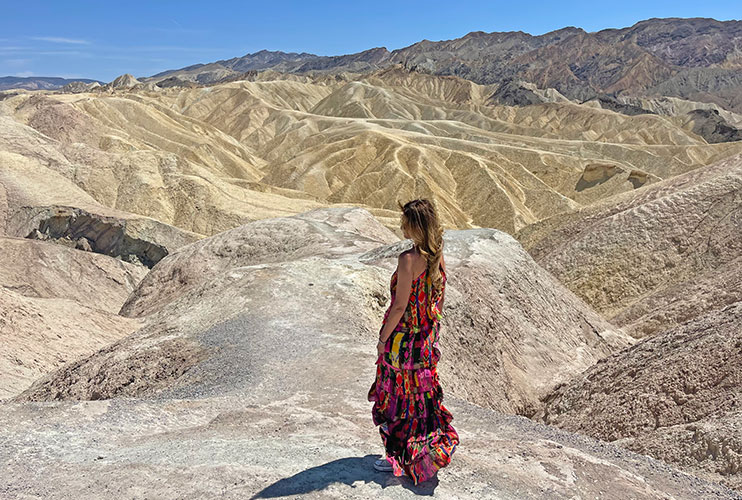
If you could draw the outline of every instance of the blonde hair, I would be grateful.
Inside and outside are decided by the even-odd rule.
[[[402,224],[406,227],[411,239],[416,245],[420,253],[427,261],[426,292],[430,300],[429,305],[437,304],[443,292],[443,277],[439,268],[443,252],[443,231],[434,202],[427,199],[414,199],[402,205],[398,200],[397,203],[401,211]]]

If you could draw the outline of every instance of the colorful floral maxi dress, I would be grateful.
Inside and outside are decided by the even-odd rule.
[[[374,402],[372,413],[374,424],[379,426],[380,433],[395,476],[407,475],[417,484],[434,476],[440,468],[447,466],[459,441],[459,436],[451,424],[453,417],[442,403],[443,393],[437,373],[437,363],[440,357],[438,346],[440,318],[440,299],[428,307],[428,295],[425,290],[430,290],[431,283],[426,270],[412,282],[410,297],[404,314],[386,343],[384,353],[377,358],[376,378],[368,393],[368,400]],[[390,289],[393,303],[396,289],[397,270],[392,275]],[[391,303],[384,316],[382,329],[388,318],[392,305]],[[446,280],[445,272],[441,266],[444,288]]]

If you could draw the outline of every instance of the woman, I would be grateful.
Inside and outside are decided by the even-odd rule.
[[[447,466],[459,441],[459,436],[451,424],[453,417],[442,403],[443,392],[438,379],[437,365],[440,355],[438,347],[439,325],[444,298],[446,275],[443,253],[443,232],[434,206],[427,199],[418,199],[401,206],[401,227],[404,237],[412,239],[414,247],[399,254],[397,269],[392,275],[390,288],[392,300],[385,314],[379,336],[376,378],[368,393],[368,400],[374,402],[372,413],[374,424],[378,425],[387,456],[373,465],[377,470],[392,471],[395,476],[407,475],[417,484],[434,476],[440,468]]]

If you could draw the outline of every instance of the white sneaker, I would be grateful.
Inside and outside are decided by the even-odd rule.
[[[393,469],[392,464],[385,458],[381,458],[383,459],[376,460],[374,464],[374,468],[379,471],[388,472],[392,471]]]

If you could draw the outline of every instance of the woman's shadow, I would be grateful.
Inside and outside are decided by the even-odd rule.
[[[335,460],[322,465],[305,470],[287,478],[282,479],[270,485],[251,497],[252,499],[265,498],[273,498],[291,495],[305,494],[314,491],[320,491],[334,483],[343,483],[354,488],[357,481],[368,483],[375,482],[383,488],[388,486],[399,485],[421,495],[432,495],[439,482],[437,475],[427,481],[415,485],[408,476],[397,477],[390,472],[375,471],[372,464],[381,457],[377,455],[367,455],[361,458],[351,457]]]

